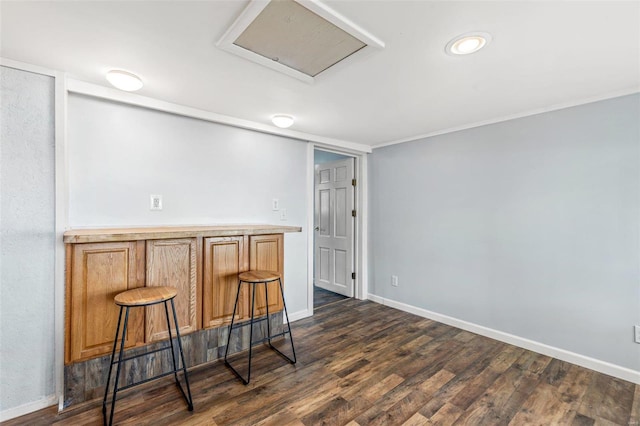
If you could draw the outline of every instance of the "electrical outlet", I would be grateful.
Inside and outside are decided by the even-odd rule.
[[[286,221],[287,219],[287,210],[283,208],[283,209],[280,210],[280,220],[282,221]]]
[[[398,276],[394,275],[392,275],[391,278],[391,286],[398,287]]]
[[[636,343],[640,343],[640,325],[635,325],[634,328],[634,340]]]
[[[275,211],[279,210],[279,200],[277,198],[273,198],[272,201],[272,210]]]
[[[154,210],[158,211],[163,209],[162,201],[162,195],[152,195],[154,194],[150,195],[150,210]]]

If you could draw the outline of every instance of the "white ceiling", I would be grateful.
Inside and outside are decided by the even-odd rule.
[[[139,74],[145,82],[141,95],[268,125],[271,114],[288,112],[297,118],[292,130],[374,146],[563,105],[640,91],[640,1],[406,1],[388,0],[366,1],[325,1],[328,6],[386,43],[385,49],[366,48],[317,76],[311,85],[218,49],[216,43],[244,8],[248,1],[92,1],[0,2],[0,57],[68,72],[71,77],[105,86],[104,72],[117,67]],[[454,36],[471,31],[488,31],[494,39],[483,51],[464,57],[446,55],[443,48]]]

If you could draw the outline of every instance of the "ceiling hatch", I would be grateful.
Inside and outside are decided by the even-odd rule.
[[[218,43],[219,47],[237,55],[304,81],[311,83],[318,74],[366,47],[383,48],[385,44],[317,0],[253,0]]]

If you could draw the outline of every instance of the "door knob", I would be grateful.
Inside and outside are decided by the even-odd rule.
[[[315,228],[316,231],[319,231],[319,227],[317,225]]]

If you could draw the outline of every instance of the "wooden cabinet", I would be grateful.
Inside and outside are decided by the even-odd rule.
[[[118,293],[134,288],[144,286],[144,242],[111,242],[105,243],[75,244],[67,250],[67,264],[71,271],[67,271],[68,284],[67,291],[67,352],[65,357],[67,361],[83,359],[111,352],[119,314],[119,307],[115,305],[113,299]],[[129,318],[129,332],[125,341],[125,347],[131,347],[144,342],[143,323],[143,312],[133,310]]]
[[[169,286],[178,288],[178,294],[174,301],[181,334],[185,334],[198,330],[201,313],[198,301],[201,286],[199,252],[196,238],[150,240],[146,242],[146,286]],[[163,303],[145,308],[145,342],[150,342],[168,338],[165,309]],[[169,309],[170,320],[172,329],[176,329],[172,313]]]
[[[284,232],[300,232],[300,228],[262,225],[247,225],[241,228],[224,225],[216,227],[178,227],[67,231],[64,238],[67,253],[66,276],[66,309],[65,362],[70,363],[108,354],[112,349],[120,309],[112,300],[120,292],[142,286],[172,286],[178,289],[175,303],[181,334],[191,333],[202,328],[217,327],[230,323],[236,296],[239,272],[258,269],[276,271],[283,274]],[[168,338],[164,306],[157,305],[139,309],[131,309],[125,347],[129,348]],[[244,320],[250,317],[250,289],[244,285],[235,320]],[[278,282],[269,284],[269,312],[274,313],[283,309]],[[261,285],[256,294],[256,315],[266,314],[264,289]],[[173,316],[170,310],[170,319],[174,329]]]
[[[216,327],[230,322],[233,312],[238,283],[238,273],[248,269],[248,248],[245,236],[234,236],[232,237],[216,237],[204,239],[203,316],[203,327]],[[244,287],[241,292],[239,306],[236,312],[236,321],[247,316],[247,291]]]
[[[283,234],[206,238],[204,244],[203,315],[203,327],[213,327],[230,323],[236,298],[239,272],[256,269],[275,271],[283,274],[284,270],[283,253]],[[240,295],[235,320],[245,320],[251,317],[251,292],[249,286],[243,285]],[[274,313],[282,310],[283,306],[278,282],[268,284],[269,312]],[[266,314],[265,294],[264,287],[259,285],[256,295],[256,315]]]
[[[276,271],[280,273],[283,280],[284,270],[284,259],[283,234],[276,234],[272,235],[257,235],[249,237],[249,247],[250,270],[261,270]],[[273,282],[268,284],[268,303],[269,313],[274,313],[283,309],[282,299],[278,282]],[[266,309],[264,289],[264,285],[258,285],[256,295],[256,315],[262,315],[266,313]]]

